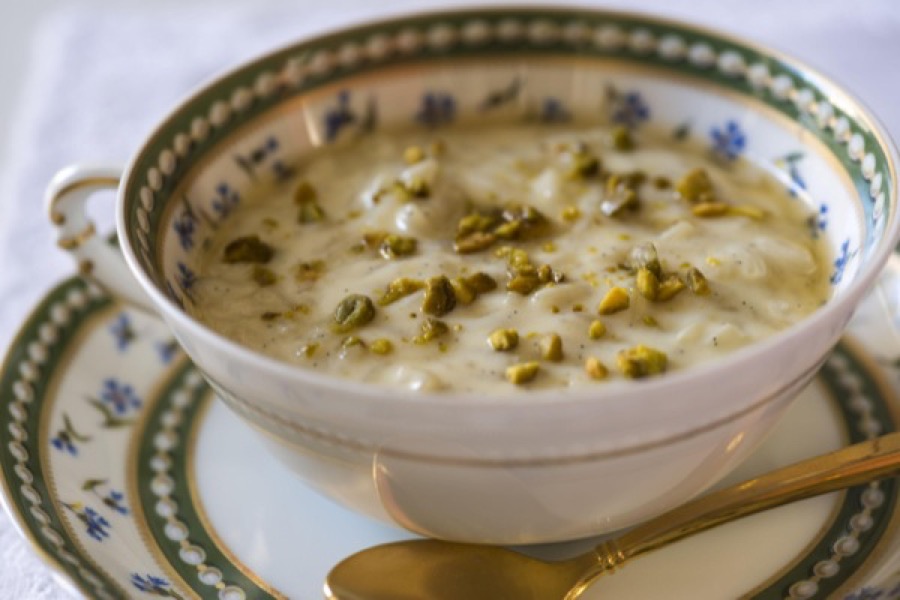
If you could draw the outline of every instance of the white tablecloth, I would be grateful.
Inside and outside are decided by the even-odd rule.
[[[30,75],[10,140],[10,161],[0,167],[0,348],[5,348],[30,309],[55,282],[73,272],[71,260],[56,248],[42,205],[43,188],[58,168],[77,161],[123,164],[151,128],[186,93],[207,78],[245,58],[311,31],[356,20],[383,11],[379,4],[357,0],[304,1],[236,7],[223,4],[160,9],[71,8],[49,17],[39,28],[31,54]],[[900,135],[900,70],[896,66],[900,50],[900,5],[894,0],[812,0],[788,2],[781,0],[620,0],[604,4],[657,12],[716,26],[776,47],[800,57],[853,90],[882,120],[895,137]],[[62,589],[51,579],[50,572],[19,537],[6,514],[0,514],[0,599],[41,599],[63,597]],[[391,11],[440,4],[433,1],[394,0]],[[111,223],[112,202],[108,200],[97,209]]]

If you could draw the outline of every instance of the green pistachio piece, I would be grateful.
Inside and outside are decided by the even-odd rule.
[[[458,237],[454,243],[454,251],[460,254],[466,254],[478,252],[491,246],[497,240],[497,236],[492,233],[475,231],[464,236]]]
[[[479,294],[486,293],[495,290],[497,287],[497,282],[489,275],[483,272],[478,272],[463,278],[462,278],[465,283]]]
[[[627,177],[623,177],[618,175],[611,175],[607,180],[605,188],[604,198],[601,202],[600,207],[601,212],[607,216],[615,216],[626,209],[634,210],[638,208],[639,202],[637,192],[631,185]]]
[[[508,367],[505,372],[506,377],[509,382],[518,385],[525,384],[535,379],[540,369],[539,363],[535,361],[518,363]]]
[[[274,250],[271,246],[260,240],[256,234],[248,236],[240,237],[232,241],[224,247],[223,260],[227,264],[242,263],[253,263],[264,264],[269,262],[274,254]]]
[[[390,283],[384,293],[378,301],[378,305],[385,306],[391,304],[396,301],[413,293],[424,288],[426,284],[422,281],[403,277],[396,279]]]
[[[590,378],[597,380],[602,380],[608,378],[608,369],[598,358],[591,356],[586,359],[584,365],[585,371]]]
[[[340,301],[334,311],[332,328],[335,332],[344,333],[368,323],[375,317],[375,308],[370,298],[364,295],[358,294],[351,294]]]
[[[640,344],[635,347],[620,351],[617,355],[617,366],[624,376],[631,378],[641,378],[663,373],[667,367],[667,355],[659,350]]]
[[[675,187],[676,191],[681,198],[691,203],[706,203],[715,201],[715,196],[712,182],[704,168],[695,168],[687,173],[677,182]]]
[[[694,294],[702,296],[709,295],[710,291],[708,281],[701,271],[693,266],[687,273],[688,285]]]
[[[657,301],[663,302],[669,300],[685,289],[685,285],[681,278],[674,274],[669,274],[659,284],[657,296]]]
[[[370,343],[369,347],[370,351],[376,354],[381,355],[385,355],[390,354],[393,350],[393,345],[391,341],[385,338],[379,338]]]
[[[489,345],[496,351],[508,351],[513,349],[518,345],[519,339],[518,332],[514,329],[497,329],[492,332],[488,338]]]
[[[555,362],[560,362],[563,358],[563,347],[561,338],[556,332],[543,337],[539,342],[541,358],[548,361]]]
[[[507,283],[507,290],[515,292],[522,295],[528,295],[541,286],[541,281],[535,270],[531,272],[520,272],[513,274]]]
[[[658,256],[657,249],[653,243],[648,242],[637,246],[632,249],[629,256],[629,266],[633,271],[638,271],[642,268],[649,270],[658,279],[662,278],[662,268]]]
[[[382,241],[379,247],[379,253],[386,259],[390,260],[399,257],[412,255],[416,252],[417,246],[417,242],[416,238],[397,235],[395,234],[387,234]]]
[[[270,269],[266,267],[258,265],[254,265],[251,275],[252,280],[262,287],[266,287],[275,284],[278,280],[277,275]]]
[[[598,306],[598,313],[602,315],[607,315],[616,313],[627,309],[630,305],[630,298],[627,291],[621,287],[612,287],[605,295]]]
[[[431,278],[426,282],[425,293],[422,305],[422,311],[435,316],[443,316],[452,310],[456,304],[456,298],[453,286],[445,275]]]
[[[594,340],[602,338],[606,333],[607,329],[604,323],[598,320],[595,320],[590,323],[588,331],[589,338]]]
[[[657,300],[659,289],[659,279],[649,268],[641,267],[636,274],[635,285],[638,291],[647,299],[653,301]]]
[[[421,345],[446,334],[449,330],[448,326],[445,322],[429,317],[425,319],[420,327],[420,332],[418,336],[413,339],[413,342]]]
[[[324,272],[325,266],[325,262],[321,260],[315,260],[315,261],[300,263],[294,269],[294,276],[297,282],[309,282],[318,280]]]
[[[612,144],[615,149],[619,151],[630,151],[634,149],[635,145],[631,130],[626,125],[619,125],[612,130]]]
[[[315,188],[309,182],[304,180],[299,183],[294,193],[294,203],[299,207],[298,218],[298,222],[302,224],[312,223],[322,221],[325,217],[325,212],[318,203],[318,194]]]

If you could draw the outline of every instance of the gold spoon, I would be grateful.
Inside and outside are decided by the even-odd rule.
[[[798,500],[900,474],[900,432],[895,432],[797,463],[745,482],[703,496],[639,525],[585,553],[564,561],[546,562],[497,546],[458,543],[427,539],[402,541],[373,547],[354,554],[336,565],[327,576],[324,588],[328,600],[574,600],[602,574],[613,571],[628,559],[725,522]]]

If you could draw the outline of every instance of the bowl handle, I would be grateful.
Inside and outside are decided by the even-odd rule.
[[[117,297],[153,314],[157,313],[147,295],[142,291],[127,265],[120,250],[103,236],[97,234],[94,222],[90,219],[86,211],[87,202],[94,193],[103,189],[118,189],[123,170],[115,167],[81,166],[70,166],[61,170],[54,176],[45,193],[45,203],[51,222],[57,230],[57,244],[63,249],[71,253],[77,261],[80,274],[89,278]]]

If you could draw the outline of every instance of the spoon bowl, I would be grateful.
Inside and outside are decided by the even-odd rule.
[[[900,474],[900,433],[895,432],[797,463],[698,498],[604,542],[591,550],[564,561],[546,562],[501,547],[420,539],[397,542],[366,549],[343,560],[327,575],[324,590],[328,600],[574,600],[600,576],[617,568],[630,558],[722,523],[805,498]]]

